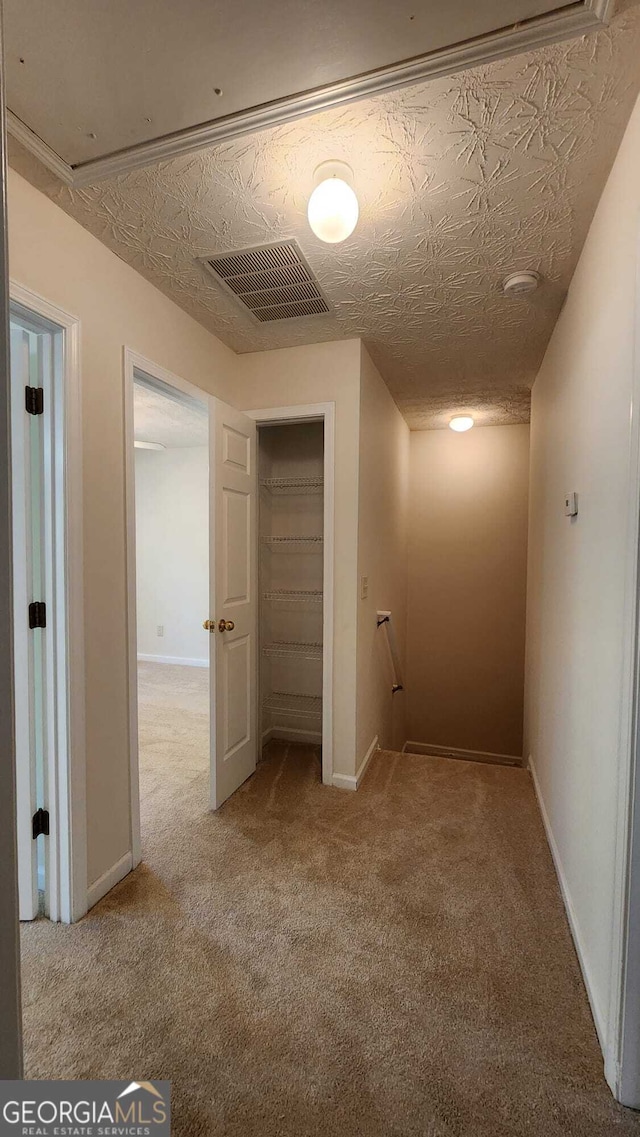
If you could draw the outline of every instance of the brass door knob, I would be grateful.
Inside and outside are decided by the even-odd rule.
[[[233,631],[235,627],[234,621],[222,619],[219,622],[218,627],[220,632],[229,631]]]
[[[212,633],[215,631],[215,620],[208,619],[203,622],[203,629]]]

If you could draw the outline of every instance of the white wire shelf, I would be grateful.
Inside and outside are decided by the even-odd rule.
[[[323,490],[324,480],[322,476],[314,477],[280,478],[268,478],[261,480],[261,486],[273,494],[280,495],[321,494]]]
[[[263,600],[268,601],[284,603],[307,604],[313,604],[322,605],[323,595],[322,590],[271,590],[263,593]]]
[[[323,536],[302,536],[292,535],[290,536],[268,536],[262,538],[264,543],[272,552],[316,552],[323,548]]]
[[[263,709],[292,717],[301,718],[320,717],[322,713],[322,700],[321,696],[298,695],[285,692],[274,692],[263,700]]]
[[[322,642],[278,641],[263,645],[263,655],[270,657],[292,657],[300,659],[315,660],[322,660],[323,648]]]

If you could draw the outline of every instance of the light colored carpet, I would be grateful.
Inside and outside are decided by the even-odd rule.
[[[23,937],[27,1074],[32,1077],[170,1078],[173,1082],[174,1133],[183,1137],[527,1137],[640,1135],[640,1117],[615,1105],[602,1078],[602,1063],[529,777],[524,770],[419,756],[378,753],[357,795],[320,786],[317,750],[275,744],[253,778],[215,815],[207,812],[205,673],[146,666],[141,711],[145,862],[74,928],[39,923],[25,928]]]

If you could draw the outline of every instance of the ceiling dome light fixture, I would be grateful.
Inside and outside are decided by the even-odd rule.
[[[474,418],[468,415],[461,415],[455,416],[449,421],[449,428],[456,432],[465,432],[471,429],[474,425]]]
[[[313,232],[322,241],[332,244],[341,242],[351,235],[357,224],[359,213],[358,199],[352,186],[353,172],[345,162],[335,160],[323,162],[314,171],[314,188],[308,203],[308,221]]]
[[[539,284],[540,278],[538,273],[533,271],[523,271],[510,274],[503,280],[503,291],[506,296],[511,298],[526,295],[535,291]]]
[[[139,449],[162,451],[166,449],[165,445],[160,443],[135,440],[134,443],[134,448]]]

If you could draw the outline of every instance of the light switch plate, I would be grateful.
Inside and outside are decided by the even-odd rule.
[[[360,597],[362,600],[367,599],[368,595],[368,576],[362,576],[361,579]]]

